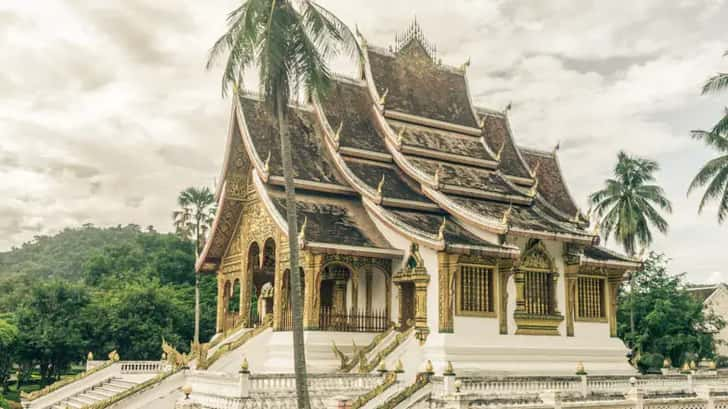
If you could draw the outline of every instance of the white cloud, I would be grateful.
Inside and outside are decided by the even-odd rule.
[[[0,2],[0,95],[0,198],[0,249],[16,245],[36,234],[54,232],[68,225],[92,222],[102,225],[133,223],[167,228],[177,192],[188,185],[210,184],[218,174],[227,127],[228,104],[220,98],[218,73],[203,71],[208,49],[224,28],[225,15],[238,1],[211,2],[131,0],[119,3],[48,0],[37,2],[14,0]],[[321,0],[351,26],[356,23],[371,43],[387,46],[415,15],[447,64],[458,65],[471,57],[470,82],[477,104],[500,108],[513,101],[512,121],[519,143],[549,149],[561,140],[561,160],[575,196],[580,202],[609,175],[618,149],[660,160],[663,168],[659,176],[675,206],[670,236],[657,239],[656,247],[671,255],[675,271],[688,271],[697,282],[721,278],[726,272],[722,250],[728,227],[719,227],[712,212],[696,216],[698,195],[686,199],[685,192],[691,177],[713,153],[687,138],[689,129],[710,126],[727,99],[699,97],[702,80],[728,63],[719,57],[727,45],[723,25],[728,18],[726,0],[639,1],[511,0],[394,1],[388,0],[347,1]],[[335,65],[351,74],[356,67]]]

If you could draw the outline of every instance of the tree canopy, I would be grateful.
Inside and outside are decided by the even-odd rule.
[[[618,335],[628,344],[641,355],[643,359],[651,355],[659,355],[659,359],[652,359],[656,364],[661,365],[663,357],[668,358],[676,365],[680,365],[687,359],[714,358],[713,334],[725,325],[722,319],[704,310],[702,303],[691,296],[686,289],[683,275],[671,275],[667,270],[668,260],[664,255],[652,252],[646,260],[643,269],[634,273],[632,288],[626,287],[620,292],[618,299]],[[630,309],[634,307],[635,333],[630,330]]]

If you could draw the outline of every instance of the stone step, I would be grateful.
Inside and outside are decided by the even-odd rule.
[[[69,399],[61,404],[61,407],[67,408],[80,409],[84,407],[85,405],[84,403],[80,403],[75,401],[72,400],[74,399]]]
[[[130,381],[116,378],[113,378],[108,384],[122,388],[126,390],[138,384],[135,382]]]
[[[100,400],[105,400],[114,396],[115,394],[107,391],[103,391],[101,388],[97,387],[90,391],[86,392],[86,395],[98,398]]]
[[[97,402],[95,401],[89,400],[85,398],[84,398],[80,395],[75,395],[68,399],[69,403],[73,402],[78,404],[82,407]]]
[[[97,395],[93,395],[91,391],[84,393],[80,395],[78,395],[78,399],[86,401],[90,403],[95,403],[106,399],[107,398],[98,397]]]
[[[129,388],[125,386],[119,386],[108,383],[107,383],[100,387],[100,389],[101,389],[109,392],[113,394],[117,394],[122,392]]]

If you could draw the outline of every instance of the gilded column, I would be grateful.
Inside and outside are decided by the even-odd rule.
[[[578,266],[567,266],[566,268],[564,284],[565,293],[566,315],[566,330],[567,336],[574,337],[574,324],[576,312],[575,310],[576,302],[577,273]]]
[[[612,337],[617,337],[617,299],[619,287],[622,282],[621,274],[616,276],[609,276],[608,281],[607,279],[606,304],[607,309],[606,311],[608,320],[610,335]]]
[[[418,277],[414,280],[415,288],[415,303],[416,307],[415,312],[415,328],[418,340],[423,344],[430,332],[427,323],[427,289],[429,282],[429,276],[424,276],[422,277]]]
[[[514,261],[510,259],[500,259],[495,272],[497,279],[495,281],[496,285],[497,303],[496,301],[497,314],[499,322],[499,334],[508,335],[508,282],[510,277],[514,275]]]
[[[439,333],[451,333],[454,331],[453,296],[451,289],[451,285],[456,265],[456,260],[445,252],[438,252],[438,271],[439,311]]]
[[[218,333],[223,332],[224,328],[224,300],[225,298],[223,293],[224,291],[224,280],[222,274],[220,270],[218,270],[217,275],[217,300],[216,323],[216,332]]]
[[[322,255],[313,254],[306,252],[301,255],[304,261],[303,266],[305,278],[304,301],[304,329],[317,329],[319,325],[319,315],[320,301],[318,295],[320,284],[320,276],[323,259]]]
[[[519,270],[514,273],[514,281],[516,289],[516,312],[522,313],[526,313],[525,287],[525,273]]]

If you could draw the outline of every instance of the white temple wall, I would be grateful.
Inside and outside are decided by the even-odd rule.
[[[372,311],[384,311],[386,307],[386,277],[381,271],[375,270],[372,273]]]

